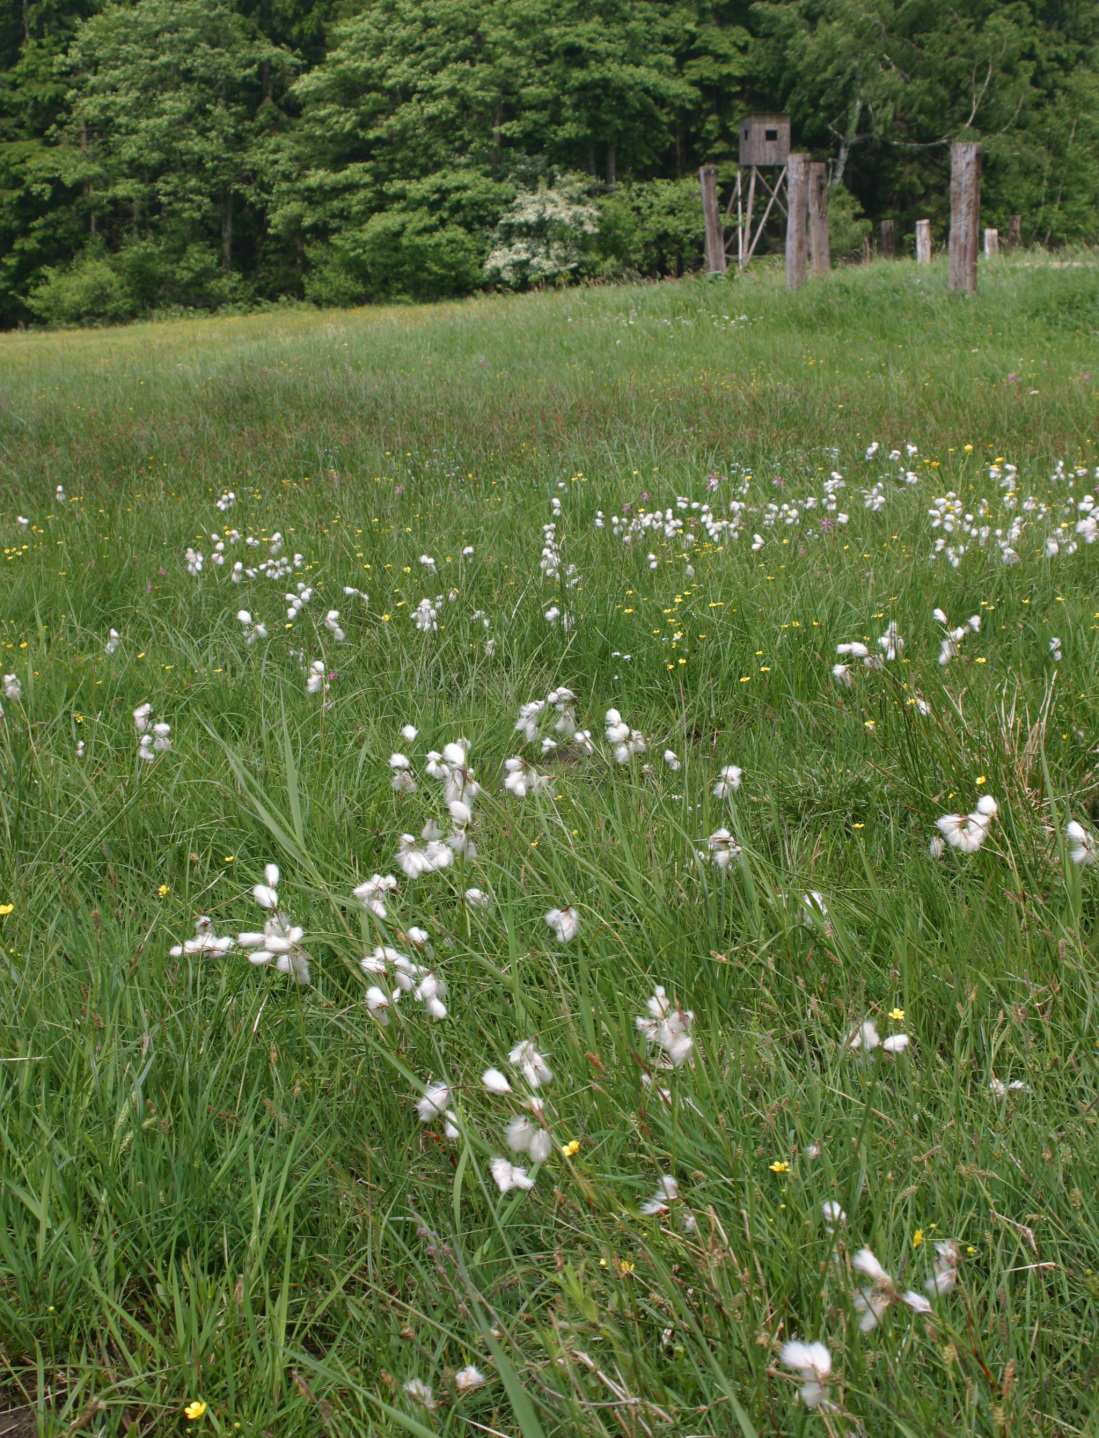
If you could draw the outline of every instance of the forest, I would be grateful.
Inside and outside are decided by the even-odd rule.
[[[789,111],[796,146],[829,163],[834,240],[838,255],[857,252],[874,222],[891,217],[906,237],[916,217],[930,217],[937,240],[946,233],[949,141],[980,138],[984,156],[982,215],[990,226],[1021,215],[1023,242],[1055,246],[1095,241],[1099,224],[1099,6],[1088,0],[471,0],[12,0],[0,15],[0,326],[120,321],[141,315],[250,308],[287,299],[330,305],[433,299],[571,280],[676,275],[698,267],[702,255],[697,166],[713,161],[726,185],[735,172],[737,122],[748,111]]]

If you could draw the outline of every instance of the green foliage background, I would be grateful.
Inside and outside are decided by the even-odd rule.
[[[948,140],[966,134],[985,142],[984,221],[1002,227],[1020,213],[1026,239],[1049,245],[1095,240],[1099,190],[1099,8],[1082,0],[663,0],[71,0],[20,0],[0,16],[0,323],[104,321],[151,313],[250,305],[293,297],[334,304],[460,296],[482,286],[497,224],[522,192],[582,180],[601,215],[599,238],[573,272],[579,277],[677,274],[698,264],[700,247],[695,168],[712,160],[732,179],[738,118],[752,109],[789,109],[798,145],[831,162],[835,203],[856,248],[859,218],[893,217],[905,234],[919,215],[946,231]]]

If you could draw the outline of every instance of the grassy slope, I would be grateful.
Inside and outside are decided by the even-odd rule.
[[[1056,830],[1095,809],[1096,548],[1052,563],[1027,551],[1015,568],[975,553],[956,571],[928,561],[927,505],[946,490],[995,496],[986,462],[1001,455],[1020,465],[1020,493],[1046,495],[1053,460],[1095,467],[1096,272],[1001,264],[972,305],[948,301],[941,271],[879,265],[787,297],[764,271],[734,285],[677,284],[396,311],[265,316],[0,340],[4,667],[23,681],[0,734],[4,963],[9,972],[0,1117],[9,1181],[0,1197],[0,1349],[49,1431],[174,1432],[184,1402],[201,1395],[217,1430],[280,1434],[502,1431],[529,1434],[854,1432],[854,1417],[806,1418],[775,1364],[777,1340],[798,1333],[833,1346],[837,1400],[873,1434],[1086,1433],[1095,1381],[1095,874],[1066,865]],[[377,939],[348,895],[441,805],[430,779],[408,800],[390,793],[386,760],[407,721],[420,727],[412,757],[464,734],[482,782],[477,863],[402,886],[394,918],[431,931],[453,1014],[432,1027],[415,1007],[383,1033],[366,1021],[356,960]],[[646,539],[625,549],[593,516],[705,496],[711,471],[723,505],[746,469],[761,500],[814,493],[834,467],[847,475],[847,529],[772,531],[758,556],[745,540],[696,548]],[[592,760],[554,765],[553,793],[512,801],[498,787],[518,704],[567,683],[596,735],[607,705],[686,761],[680,775]],[[531,1194],[499,1198],[485,1171],[512,1107],[479,1091],[480,1070],[535,1033],[558,1075],[547,1093],[555,1142],[582,1141],[572,1161],[553,1154]],[[959,1287],[928,1320],[897,1312],[864,1338],[851,1317],[849,1260],[833,1265],[819,1204],[836,1197],[850,1216],[841,1256],[869,1242],[887,1267],[921,1288],[933,1238],[956,1238],[967,1252]],[[229,933],[257,922],[248,890],[270,857],[282,863],[285,906],[306,929],[318,983],[302,993],[243,959],[169,959],[199,911]],[[231,524],[259,536],[281,529],[321,595],[286,635],[281,582],[186,574],[182,552]],[[638,1087],[643,1057],[632,1023],[658,981],[696,1013],[696,1062],[674,1075],[669,1109]],[[934,862],[925,848],[936,815],[975,802],[979,775],[1004,810],[985,851]],[[841,694],[828,677],[837,641],[875,638],[893,617],[908,641],[906,664]],[[566,559],[579,567],[572,634],[547,625],[538,555],[555,494]],[[842,1048],[854,1022],[901,1005],[914,1046],[901,1062],[863,1064]],[[918,486],[895,486],[881,515],[862,509],[870,441],[918,444]],[[454,1148],[412,1106],[429,1075],[453,1080],[469,1137]],[[491,1374],[484,1391],[428,1414],[399,1392],[416,1375],[446,1394],[449,1372],[470,1360]],[[173,725],[174,750],[139,774],[129,711],[146,699]],[[960,661],[940,672],[932,606],[985,619]],[[691,852],[722,821],[736,827],[749,858],[724,882]],[[636,1214],[663,1172],[677,1175],[699,1232]],[[420,598],[455,588],[437,635],[420,636],[407,616]],[[554,945],[540,915],[571,899],[584,924],[574,945]],[[328,709],[306,693],[297,648],[334,670]],[[722,763],[746,769],[732,815],[708,790]],[[272,627],[270,643],[246,649],[234,613],[243,604]],[[826,894],[829,922],[800,922],[797,900],[809,888]],[[1006,1105],[988,1095],[992,1075],[1030,1085]],[[467,882],[494,893],[486,914],[460,904]],[[319,621],[339,607],[350,639],[336,646]],[[341,594],[345,583],[370,591],[366,613]],[[110,625],[124,637],[113,660],[101,652]],[[224,487],[240,497],[225,517],[212,504]]]

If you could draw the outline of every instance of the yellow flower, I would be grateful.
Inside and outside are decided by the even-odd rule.
[[[987,781],[986,776],[983,774],[977,777],[975,782],[977,786],[983,786]]]
[[[622,1277],[631,1275],[634,1271],[635,1266],[632,1261],[624,1259],[615,1260],[619,1272]]]
[[[13,912],[14,908],[14,904],[10,903],[3,904],[0,904],[0,916],[6,916]]]
[[[924,1231],[921,1229],[916,1229],[913,1235],[912,1242],[913,1248],[918,1248],[924,1243]]]
[[[208,1412],[208,1405],[205,1401],[199,1400],[193,1400],[183,1409],[185,1418],[189,1421],[195,1421],[200,1419]]]
[[[170,888],[167,884],[163,883],[158,886],[157,893],[160,898],[166,898],[170,892]]]
[[[888,1013],[888,1018],[892,1021],[899,1023],[904,1021],[905,1015],[905,1010],[899,1007],[895,1007]]]
[[[223,856],[223,863],[228,865],[233,864],[236,860],[236,855],[232,854]]]
[[[785,1174],[789,1172],[790,1166],[787,1161],[774,1161],[769,1166],[770,1171],[776,1174]]]
[[[561,1146],[561,1153],[566,1159],[570,1159],[577,1154],[581,1146],[579,1140],[574,1139]]]

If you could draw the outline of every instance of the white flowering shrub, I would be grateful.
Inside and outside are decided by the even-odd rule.
[[[580,272],[599,229],[597,208],[586,195],[586,183],[581,176],[560,178],[555,185],[520,192],[497,224],[491,250],[484,267],[486,281],[504,288],[519,289],[559,282]]]

